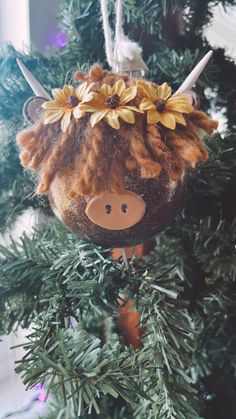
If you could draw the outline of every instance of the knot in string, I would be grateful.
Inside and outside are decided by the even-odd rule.
[[[136,42],[132,41],[124,34],[122,16],[122,0],[117,0],[116,3],[116,10],[115,8],[116,15],[115,36],[113,41],[113,36],[109,21],[108,6],[108,0],[101,0],[101,9],[102,15],[105,44],[106,55],[108,63],[114,72],[128,72],[132,76],[141,77],[139,76],[144,76],[147,67],[145,63],[142,58],[142,48]]]

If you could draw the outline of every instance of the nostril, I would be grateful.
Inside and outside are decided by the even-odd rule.
[[[109,214],[111,213],[112,209],[111,205],[110,204],[106,204],[108,205],[105,205],[106,213]]]
[[[124,213],[128,212],[127,211],[127,204],[122,204],[121,207],[121,211]]]

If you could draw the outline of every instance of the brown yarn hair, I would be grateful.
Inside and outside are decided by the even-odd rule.
[[[163,170],[171,180],[178,181],[184,173],[187,166],[194,168],[198,162],[207,160],[208,154],[202,143],[198,133],[199,128],[203,129],[210,135],[217,126],[217,122],[209,119],[204,112],[195,110],[191,113],[186,115],[186,126],[178,124],[175,130],[168,129],[161,125],[146,124],[146,115],[136,114],[135,124],[133,125],[122,122],[119,130],[112,129],[104,120],[100,122],[92,128],[89,121],[89,115],[79,119],[72,119],[66,133],[61,132],[60,121],[46,126],[41,119],[36,124],[19,133],[17,141],[22,150],[20,156],[22,165],[32,170],[38,169],[39,179],[37,190],[37,194],[46,194],[54,178],[67,175],[74,178],[69,192],[71,197],[86,195],[98,195],[104,191],[108,191],[120,193],[125,189],[124,180],[130,171],[138,170],[142,178],[149,178],[158,177]],[[102,84],[112,85],[119,79],[123,79],[127,87],[135,84],[136,80],[129,78],[127,74],[114,74],[104,70],[98,66],[93,66],[88,74],[80,72],[75,73],[75,79],[93,84],[92,91],[99,91]],[[138,91],[138,95],[133,102],[138,105],[142,97],[142,92]]]

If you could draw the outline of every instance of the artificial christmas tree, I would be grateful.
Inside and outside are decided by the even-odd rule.
[[[235,371],[235,276],[236,272],[235,233],[235,206],[232,197],[236,181],[235,160],[236,156],[234,100],[236,89],[233,79],[235,65],[219,50],[214,51],[214,58],[195,87],[204,110],[221,109],[227,117],[227,131],[209,138],[203,131],[201,136],[209,153],[208,161],[199,165],[188,181],[187,192],[183,210],[163,233],[156,237],[156,248],[142,259],[122,257],[114,260],[111,250],[82,241],[53,218],[46,200],[33,195],[34,181],[20,166],[14,136],[23,128],[22,105],[31,94],[16,64],[16,58],[20,58],[48,91],[64,84],[65,73],[68,81],[78,66],[82,74],[98,61],[106,68],[102,27],[99,1],[61,2],[61,23],[70,35],[70,41],[61,52],[56,51],[49,59],[37,54],[25,57],[9,48],[7,57],[1,59],[1,201],[0,205],[2,230],[11,229],[15,218],[29,207],[38,208],[47,213],[49,221],[46,226],[38,224],[32,237],[24,236],[10,247],[1,247],[0,313],[2,334],[32,324],[34,329],[25,346],[27,354],[16,369],[29,387],[44,383],[51,397],[48,418],[166,418],[209,418],[232,419],[236,416],[235,397],[236,390]],[[148,78],[160,84],[168,82],[176,91],[207,48],[201,28],[210,21],[212,2],[165,1],[160,4],[154,1],[124,2],[125,32],[142,45],[144,58],[149,68]],[[235,4],[235,1],[223,1],[224,5]]]

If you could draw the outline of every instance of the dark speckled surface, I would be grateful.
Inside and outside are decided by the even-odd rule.
[[[67,192],[69,188],[71,180],[68,176],[64,178],[56,178],[51,185],[50,189],[49,198],[52,208],[60,220],[81,237],[96,244],[102,245],[106,247],[120,247],[131,246],[142,242],[150,238],[167,227],[172,221],[182,207],[183,197],[185,190],[185,181],[179,181],[178,183],[170,182],[163,173],[159,178],[147,179],[141,179],[138,173],[125,178],[125,184],[127,189],[141,195],[147,205],[145,214],[142,220],[135,225],[127,229],[119,231],[113,231],[105,229],[97,225],[93,224],[85,214],[85,208],[91,197],[87,196],[76,199],[69,198]]]

